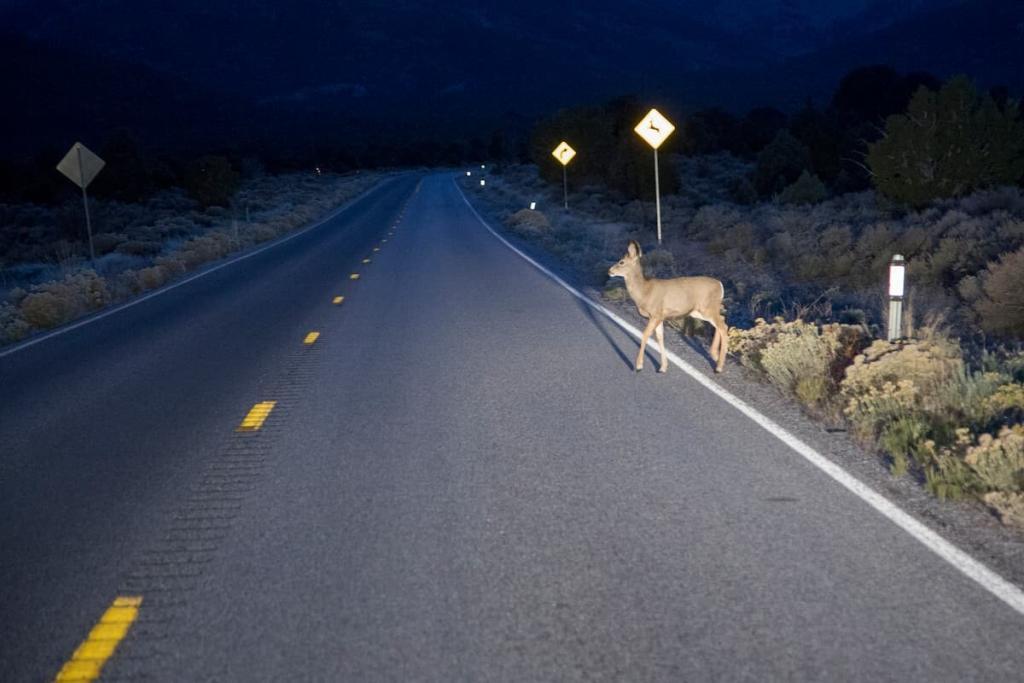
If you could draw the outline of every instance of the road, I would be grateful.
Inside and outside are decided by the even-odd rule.
[[[638,343],[493,238],[465,203],[449,174],[403,175],[368,194],[318,228],[121,311],[0,358],[0,615],[0,681],[52,680],[117,596],[142,597],[137,618],[103,669],[103,680],[213,681],[350,680],[504,681],[607,680],[1014,680],[1024,671],[1024,617],[682,372],[633,374],[629,365]],[[249,409],[261,401],[276,401],[260,430],[236,431]]]

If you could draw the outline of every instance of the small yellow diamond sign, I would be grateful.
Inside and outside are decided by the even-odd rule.
[[[575,150],[564,141],[563,141],[553,150],[552,155],[564,166],[568,164],[576,154]]]
[[[675,126],[659,112],[655,109],[651,109],[634,130],[639,135],[653,148],[657,150],[661,145],[671,134],[675,130]]]

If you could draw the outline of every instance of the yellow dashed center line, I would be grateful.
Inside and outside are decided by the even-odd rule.
[[[142,601],[142,597],[121,596],[116,598],[103,615],[98,623],[90,632],[87,638],[75,651],[71,659],[62,667],[55,680],[60,683],[75,682],[90,682],[98,678],[105,663],[112,655],[132,624],[136,620]]]
[[[345,297],[343,296],[335,296],[332,301],[334,305],[339,305],[343,303]]]
[[[264,401],[254,405],[242,422],[238,428],[238,431],[255,431],[260,429],[277,402],[273,401]]]
[[[304,345],[309,346],[313,345],[316,341],[320,335],[320,333],[316,331],[310,331],[306,336],[303,341]]]
[[[350,280],[355,280],[359,279],[360,275],[357,273],[353,273],[349,275]]]

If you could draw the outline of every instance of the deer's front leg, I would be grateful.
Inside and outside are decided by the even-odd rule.
[[[652,317],[649,320],[642,334],[639,351],[636,359],[635,366],[637,373],[643,369],[644,361],[644,355],[647,342],[657,325],[657,320]]]

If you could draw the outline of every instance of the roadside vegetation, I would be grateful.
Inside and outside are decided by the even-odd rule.
[[[999,89],[982,94],[963,76],[942,84],[923,74],[902,76],[882,66],[848,74],[824,112],[809,107],[791,116],[761,108],[740,119],[714,109],[687,116],[672,147],[661,155],[664,244],[654,241],[653,179],[645,176],[651,152],[631,131],[645,109],[630,100],[557,113],[534,131],[534,164],[499,164],[490,169],[485,189],[471,176],[463,185],[516,235],[552,253],[582,284],[597,287],[611,302],[628,299],[620,283],[606,276],[631,238],[645,245],[644,269],[652,276],[711,274],[725,282],[731,351],[740,364],[800,403],[812,416],[849,431],[886,461],[894,476],[911,476],[940,498],[981,500],[1005,523],[1024,527],[1024,142],[1024,122],[1016,103]],[[901,342],[884,342],[887,264],[896,252],[907,258],[909,287]],[[570,212],[562,211],[561,169],[549,152],[563,138],[580,152],[570,166]],[[684,321],[676,328],[691,335],[700,323]]]
[[[187,168],[182,186],[142,192],[130,200],[110,197],[90,200],[97,261],[90,262],[80,196],[58,203],[0,203],[0,345],[16,342],[36,332],[49,329],[156,288],[234,252],[271,240],[310,222],[372,187],[384,176],[383,172],[346,174],[288,173],[269,175],[250,163],[240,174],[226,158],[211,156],[197,160]]]

